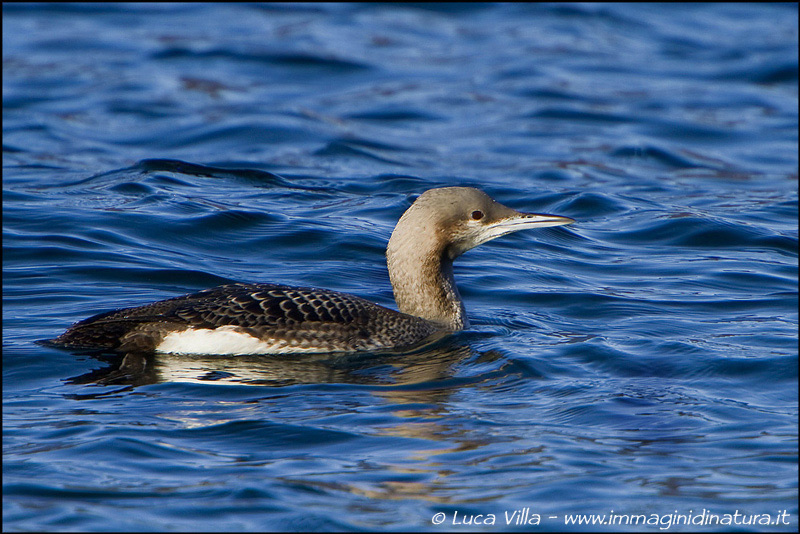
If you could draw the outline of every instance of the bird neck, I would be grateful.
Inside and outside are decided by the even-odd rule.
[[[464,306],[454,280],[452,262],[445,251],[445,247],[433,239],[426,239],[406,233],[394,231],[387,248],[387,264],[397,306],[401,312],[420,317],[455,331],[468,327],[468,322]]]

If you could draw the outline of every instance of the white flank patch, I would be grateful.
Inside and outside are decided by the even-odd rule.
[[[157,352],[166,353],[189,354],[222,355],[284,354],[293,353],[304,353],[323,352],[318,348],[296,346],[285,340],[262,340],[240,331],[237,326],[224,326],[214,329],[191,329],[169,333],[156,348]]]

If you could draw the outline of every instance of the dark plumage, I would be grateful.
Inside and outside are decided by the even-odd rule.
[[[101,348],[123,351],[153,351],[168,333],[188,328],[211,329],[223,326],[235,326],[240,331],[259,338],[296,339],[301,347],[311,343],[322,348],[321,352],[338,351],[344,345],[354,350],[366,350],[411,345],[423,340],[440,329],[428,321],[392,310],[352,295],[334,291],[263,283],[259,284],[236,283],[217,287],[137,307],[126,308],[99,314],[78,322],[52,342],[68,348]]]

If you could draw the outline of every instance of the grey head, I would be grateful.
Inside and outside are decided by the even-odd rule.
[[[524,229],[563,225],[575,222],[571,218],[554,215],[519,212],[497,202],[480,190],[466,187],[449,187],[429,190],[420,195],[401,217],[392,234],[387,249],[387,263],[396,301],[400,311],[432,321],[452,330],[459,330],[468,326],[465,310],[452,276],[452,261],[466,251],[495,238]]]

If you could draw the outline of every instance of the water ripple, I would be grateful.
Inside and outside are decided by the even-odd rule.
[[[115,4],[3,4],[3,363],[4,529],[33,531],[184,530],[433,530],[433,514],[497,514],[500,531],[504,512],[527,508],[544,516],[540,528],[561,531],[564,514],[652,513],[788,513],[790,525],[774,523],[767,530],[797,531],[797,6],[793,4]],[[197,355],[128,355],[60,351],[35,343],[94,313],[170,297],[232,281],[278,282],[336,288],[394,307],[384,250],[395,222],[418,194],[431,187],[477,186],[514,209],[571,216],[576,224],[504,236],[460,257],[454,270],[472,327],[409,352],[223,358]]]

